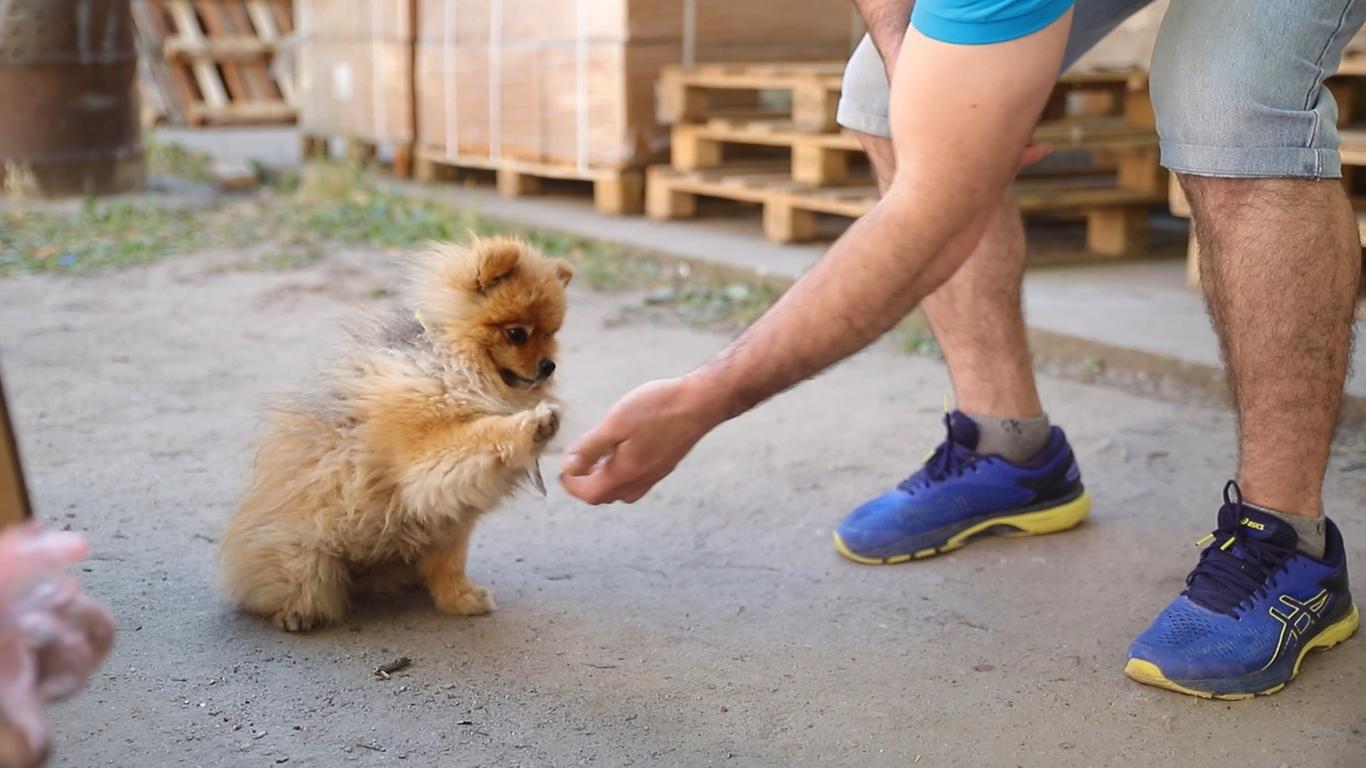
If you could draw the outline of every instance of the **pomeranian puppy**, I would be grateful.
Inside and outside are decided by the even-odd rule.
[[[422,582],[440,610],[461,615],[485,614],[495,608],[489,592],[468,580],[465,562],[475,522],[523,483],[530,483],[544,493],[537,458],[559,427],[559,406],[550,393],[558,332],[563,322],[572,267],[513,239],[486,238],[466,246],[436,245],[417,261],[411,293],[412,306],[356,335],[348,352],[306,389],[285,398],[273,411],[270,427],[256,455],[250,487],[221,538],[221,582],[234,603],[288,631],[301,631],[342,618],[355,591],[387,591]]]

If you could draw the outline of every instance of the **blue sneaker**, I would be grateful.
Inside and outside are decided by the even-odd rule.
[[[1063,431],[1054,426],[1045,447],[1030,461],[1018,465],[996,455],[983,455],[976,452],[979,435],[975,422],[957,410],[945,416],[947,439],[932,452],[923,467],[893,490],[863,504],[848,515],[834,533],[835,548],[848,559],[868,565],[893,564],[955,550],[976,535],[989,532],[1012,536],[1043,534],[1073,528],[1088,516],[1091,501],[1081,482],[1078,468]]]
[[[1236,700],[1277,692],[1298,673],[1299,667],[1308,650],[1330,648],[1351,636],[1359,624],[1359,613],[1349,594],[1344,543],[1336,526],[1326,519],[1326,550],[1321,560],[1297,551],[1298,536],[1290,526],[1243,503],[1236,482],[1226,485],[1216,531],[1205,539],[1212,541],[1187,579],[1187,587],[1131,645],[1125,673],[1135,681],[1201,697]]]

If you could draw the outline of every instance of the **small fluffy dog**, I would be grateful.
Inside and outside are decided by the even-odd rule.
[[[559,428],[559,407],[549,394],[558,331],[564,318],[571,266],[511,239],[489,238],[462,247],[438,244],[418,261],[412,295],[415,306],[358,335],[345,356],[307,389],[286,398],[275,410],[254,464],[252,482],[221,540],[221,577],[229,597],[247,611],[267,617],[285,631],[302,631],[343,617],[354,591],[388,590],[422,581],[441,610],[462,615],[486,614],[495,607],[488,592],[467,579],[465,559],[476,520],[525,481],[544,491],[537,463],[539,454]]]

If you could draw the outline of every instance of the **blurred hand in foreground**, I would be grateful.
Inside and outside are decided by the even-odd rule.
[[[52,744],[46,704],[73,695],[84,687],[111,647],[114,631],[112,617],[99,603],[83,593],[77,580],[63,570],[86,557],[89,547],[84,538],[74,533],[45,532],[32,524],[0,531],[0,768],[28,768],[42,764]]]

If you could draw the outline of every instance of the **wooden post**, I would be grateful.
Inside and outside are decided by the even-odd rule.
[[[596,211],[611,215],[634,215],[642,212],[644,204],[644,179],[642,174],[635,170],[622,170],[597,179],[594,183],[594,199]]]
[[[797,142],[791,148],[792,175],[794,180],[820,187],[838,185],[847,179],[847,152],[805,142]]]
[[[31,511],[20,463],[16,438],[9,417],[2,384],[0,384],[0,528],[18,523],[31,516]]]
[[[772,242],[783,243],[805,242],[814,238],[816,226],[816,216],[813,212],[799,209],[787,202],[771,199],[763,204],[763,227],[766,238]]]
[[[663,220],[695,217],[697,210],[696,196],[690,193],[675,190],[667,181],[652,173],[647,182],[645,190],[645,212],[649,218]]]
[[[539,185],[537,178],[513,170],[500,168],[496,172],[496,186],[499,193],[505,197],[519,197],[537,193]]]
[[[1095,209],[1087,212],[1087,249],[1099,255],[1114,257],[1123,257],[1143,250],[1146,245],[1146,235],[1148,216],[1146,209],[1135,207],[1112,207]]]
[[[671,139],[671,166],[678,170],[694,170],[719,166],[722,160],[722,146],[720,142],[702,138],[697,131],[698,126],[688,125],[680,125],[673,128]]]
[[[795,86],[792,90],[792,115],[794,124],[800,129],[820,132],[836,130],[837,126],[835,119],[838,100],[835,93],[828,90],[821,81]]]

